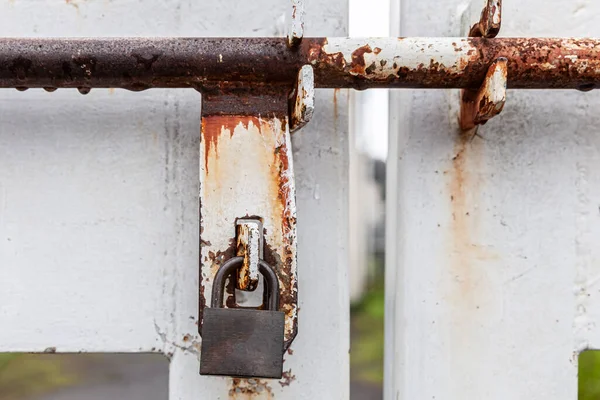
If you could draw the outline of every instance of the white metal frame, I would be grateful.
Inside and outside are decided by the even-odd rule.
[[[284,361],[285,378],[282,382],[263,380],[244,381],[198,376],[199,338],[196,327],[198,292],[199,226],[198,216],[200,95],[192,91],[154,90],[140,94],[117,90],[93,90],[83,101],[75,90],[17,92],[5,90],[0,92],[0,277],[0,351],[55,352],[161,352],[170,357],[170,398],[183,400],[203,398],[348,398],[349,315],[347,280],[347,91],[319,91],[313,122],[293,138],[298,217],[299,333]],[[283,36],[288,25],[279,22],[290,4],[270,0],[247,2],[124,1],[88,2],[74,0],[66,2],[17,1],[0,4],[3,36]],[[308,2],[308,35],[346,35],[346,0]]]

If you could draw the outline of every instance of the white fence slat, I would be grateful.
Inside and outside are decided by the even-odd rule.
[[[479,129],[479,136],[461,138],[457,132],[458,95],[456,91],[417,91],[395,94],[395,107],[403,107],[404,118],[397,119],[395,131],[397,142],[391,150],[396,176],[395,214],[390,221],[392,254],[388,268],[388,295],[387,378],[386,399],[485,399],[534,398],[575,400],[577,396],[577,355],[583,348],[600,346],[600,307],[598,281],[600,250],[596,239],[600,234],[600,138],[597,134],[600,94],[560,91],[509,91],[504,113]],[[592,17],[600,12],[599,3],[531,0],[527,2],[504,1],[502,36],[599,36],[600,29]],[[460,1],[402,0],[402,35],[445,36],[460,34]]]

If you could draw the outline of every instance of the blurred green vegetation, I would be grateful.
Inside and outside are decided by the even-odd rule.
[[[383,380],[384,329],[384,293],[383,282],[378,282],[369,289],[366,294],[360,302],[352,306],[351,311],[351,350],[350,354],[351,368],[351,374],[353,380],[376,384],[382,384]]]
[[[45,393],[58,388],[74,384],[77,379],[76,375],[68,371],[61,355],[47,354],[42,355],[26,354],[0,353],[0,400],[21,400],[41,393]]]
[[[579,355],[579,369],[578,392],[578,400],[596,400],[600,399],[600,351],[585,351]]]

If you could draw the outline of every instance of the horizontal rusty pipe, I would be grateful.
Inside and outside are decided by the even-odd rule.
[[[297,48],[288,48],[285,38],[152,38],[32,39],[0,38],[0,88],[79,88],[84,92],[92,88],[123,88],[131,90],[142,90],[152,88],[194,88],[204,92],[256,88],[262,90],[271,87],[294,87],[298,71],[306,63],[314,67],[315,86],[322,88],[479,88],[490,65],[501,56],[508,59],[508,88],[575,88],[586,90],[600,86],[600,40],[592,39],[460,38],[394,38],[368,39],[328,38],[304,38]]]

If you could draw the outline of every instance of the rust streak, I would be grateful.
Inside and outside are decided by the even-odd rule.
[[[467,165],[470,147],[470,136],[466,133],[462,133],[455,147],[455,155],[452,160],[452,178],[450,182],[451,219],[452,255],[452,270],[461,283],[460,295],[468,296],[471,292],[470,265],[469,249],[471,244],[471,218],[475,216],[475,212],[470,207],[469,196],[476,194],[469,189],[471,189],[470,180],[471,176]],[[476,186],[472,189],[476,190]]]
[[[295,234],[296,219],[294,213],[293,203],[295,195],[293,188],[290,153],[287,142],[287,117],[277,127],[276,123],[272,128],[278,145],[273,152],[273,158],[270,168],[270,189],[272,201],[271,208],[275,216],[279,216],[281,223],[281,231],[277,234],[273,233],[272,237],[281,239],[275,241],[277,247],[265,246],[265,260],[279,267],[278,276],[280,283],[280,296],[281,310],[287,314],[286,323],[286,338],[296,336],[296,327],[292,325],[296,311],[297,297],[297,292],[289,289],[294,287],[294,281],[295,275],[292,269],[296,255],[291,250],[296,239]]]
[[[454,149],[455,155],[452,160],[452,167],[450,173],[449,191],[450,209],[451,213],[448,234],[449,254],[442,257],[450,261],[450,271],[452,277],[451,290],[449,294],[450,306],[453,311],[452,318],[452,325],[468,331],[470,323],[475,323],[474,315],[481,305],[489,300],[485,267],[492,267],[490,263],[499,259],[498,255],[479,243],[482,237],[480,233],[481,219],[484,213],[481,203],[481,191],[484,186],[484,141],[478,137],[474,136],[474,130],[461,132]]]
[[[275,178],[278,182],[278,192],[277,197],[280,203],[281,210],[282,232],[284,238],[288,236],[295,223],[292,212],[289,206],[289,200],[293,194],[290,188],[291,183],[290,181],[289,160],[287,144],[284,142],[274,151],[274,167],[278,170],[274,171]]]
[[[214,151],[215,157],[218,158],[218,144],[220,136],[228,130],[230,137],[232,137],[236,128],[240,123],[246,130],[250,123],[251,123],[260,128],[260,121],[258,117],[253,116],[219,115],[215,115],[213,116],[206,116],[202,118],[202,135],[205,148],[205,154],[204,152],[206,174],[208,174],[209,170],[208,166],[209,162],[211,147]]]
[[[481,281],[476,267],[478,262],[497,258],[498,257],[478,244],[481,211],[479,211],[480,204],[480,191],[484,185],[483,178],[483,159],[484,145],[483,140],[474,135],[474,130],[461,132],[454,149],[455,155],[452,160],[451,179],[449,183],[451,218],[449,236],[451,268],[457,289],[452,296],[460,308],[470,307],[475,300],[483,293],[478,286]]]
[[[440,257],[440,264],[446,268],[439,273],[444,275],[441,282],[444,302],[443,309],[444,336],[453,359],[465,360],[470,375],[476,373],[477,364],[473,355],[484,345],[486,339],[481,336],[481,326],[489,324],[491,319],[498,314],[499,303],[502,303],[501,296],[490,277],[497,273],[496,266],[499,256],[485,241],[486,236],[481,229],[486,210],[482,193],[485,187],[485,141],[479,137],[474,135],[475,131],[461,131],[454,146],[454,155],[448,175],[449,220],[447,224],[447,247]]]
[[[65,4],[73,6],[76,10],[78,14],[79,12],[79,4],[74,0],[65,0]]]
[[[337,121],[339,114],[337,100],[338,94],[340,90],[341,89],[334,89],[333,94],[333,98],[334,118],[334,125],[337,125]]]

